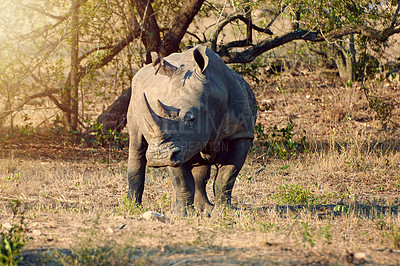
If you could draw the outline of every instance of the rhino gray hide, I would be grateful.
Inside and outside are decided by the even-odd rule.
[[[129,190],[127,195],[141,205],[145,179],[145,166],[168,167],[176,194],[176,211],[184,215],[188,208],[194,207],[199,210],[211,210],[213,205],[209,202],[206,192],[206,185],[210,177],[211,165],[217,165],[217,174],[214,184],[215,206],[219,207],[230,204],[232,191],[235,180],[245,160],[254,135],[254,127],[256,116],[256,104],[254,94],[248,83],[224,64],[220,57],[204,46],[198,46],[183,53],[172,54],[164,59],[152,53],[152,63],[142,68],[134,77],[132,83],[132,93],[127,116],[127,123],[130,137],[128,171]]]

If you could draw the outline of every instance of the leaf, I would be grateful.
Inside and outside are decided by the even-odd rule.
[[[291,165],[286,165],[282,167],[280,167],[281,170],[285,170],[289,168],[290,166]]]

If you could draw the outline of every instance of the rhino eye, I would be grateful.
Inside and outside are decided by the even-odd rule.
[[[184,120],[185,124],[190,125],[188,126],[192,126],[194,123],[196,119],[193,113],[189,112],[185,114]]]

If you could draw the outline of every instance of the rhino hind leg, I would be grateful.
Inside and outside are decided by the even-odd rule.
[[[249,149],[252,141],[249,139],[238,139],[240,140],[235,140],[228,143],[228,148],[220,157],[220,166],[214,184],[215,205],[216,209],[227,206],[231,204],[232,191],[236,178],[244,163]]]
[[[194,178],[191,172],[192,168],[191,164],[187,162],[182,165],[178,167],[168,167],[170,175],[172,179],[176,195],[176,199],[175,206],[176,211],[179,216],[186,216],[188,212],[192,211],[194,206],[195,185]]]
[[[210,179],[211,165],[203,165],[201,166],[197,166],[192,169],[192,173],[194,177],[195,184],[195,188],[194,205],[196,210],[201,212],[204,211],[209,212],[212,210],[213,206],[210,202],[207,196],[206,190],[206,186],[209,179]]]

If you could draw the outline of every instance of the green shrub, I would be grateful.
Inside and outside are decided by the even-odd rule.
[[[81,140],[82,143],[88,144],[92,146],[110,146],[117,149],[120,149],[128,145],[129,139],[127,135],[121,133],[116,130],[108,130],[108,132],[103,132],[102,129],[103,125],[98,123],[96,121],[92,123],[89,121],[86,122],[89,124],[89,129]],[[78,132],[72,132],[76,134],[80,132]]]
[[[277,192],[271,197],[279,203],[283,204],[292,205],[313,205],[322,204],[326,202],[329,197],[325,196],[319,196],[318,198],[310,188],[305,188],[297,184],[291,184],[289,185],[280,185]]]
[[[4,232],[2,230],[0,233],[0,265],[17,265],[23,259],[20,255],[23,248],[26,242],[25,229],[25,225],[23,213],[20,210],[21,202],[18,200],[14,200],[10,202],[13,213],[13,218],[19,218],[18,223],[13,225],[9,230]],[[0,226],[0,230],[2,229]]]
[[[299,132],[294,132],[294,125],[291,119],[287,126],[283,128],[279,129],[276,125],[270,128],[265,131],[261,123],[258,123],[255,127],[255,132],[257,139],[261,145],[261,147],[268,156],[272,157],[276,157],[282,159],[286,159],[292,157],[301,152],[308,151],[306,148],[306,137],[302,136],[299,141],[295,141],[294,136]]]
[[[139,215],[145,212],[147,210],[142,207],[142,206],[137,204],[135,199],[130,199],[125,195],[121,201],[119,198],[118,202],[118,206],[116,208],[116,212],[120,215],[127,215],[129,216],[134,215]]]

